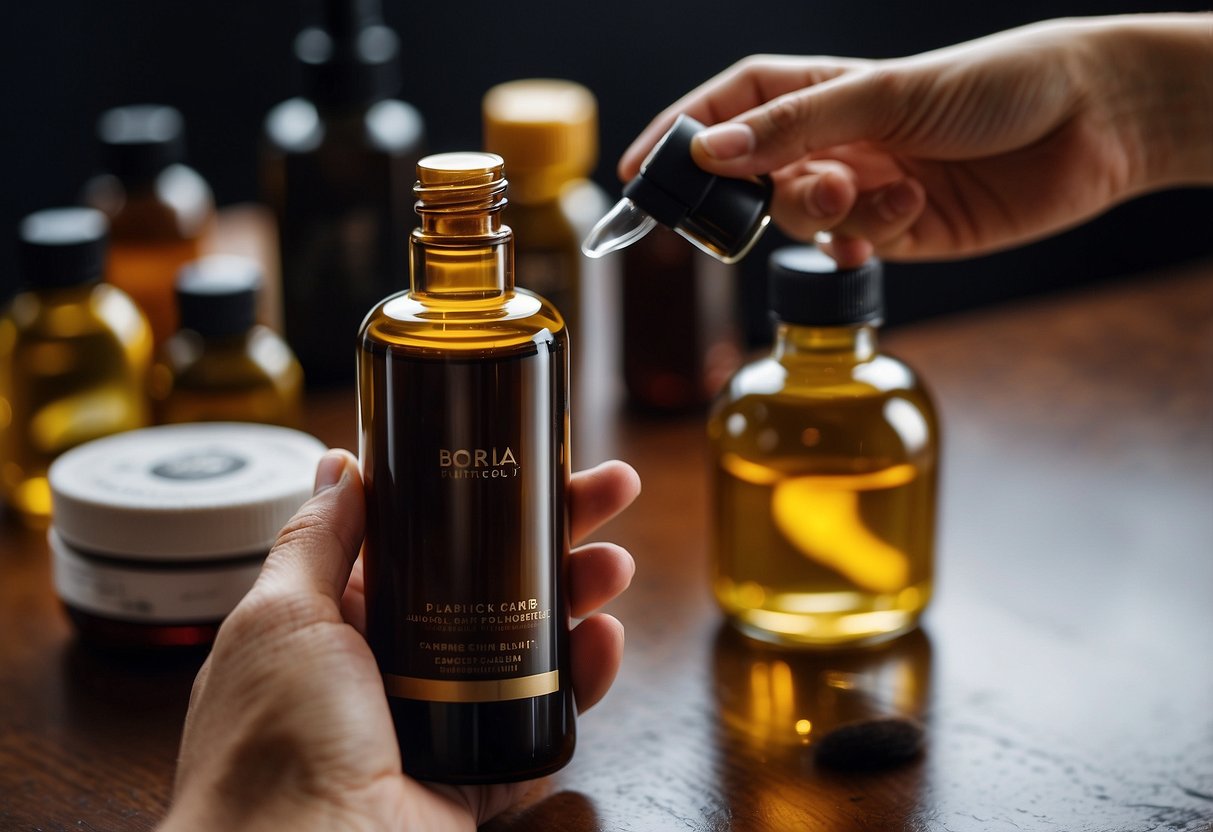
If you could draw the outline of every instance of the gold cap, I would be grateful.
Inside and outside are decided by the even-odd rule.
[[[490,89],[483,98],[484,145],[486,149],[505,158],[514,199],[554,197],[565,182],[587,176],[593,169],[597,156],[597,105],[595,97],[586,87],[571,81],[547,79],[527,79],[500,84]]]

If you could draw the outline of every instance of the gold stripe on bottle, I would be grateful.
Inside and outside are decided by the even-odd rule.
[[[556,692],[559,688],[558,670],[524,677],[500,680],[457,681],[435,680],[389,674],[382,674],[388,696],[425,701],[467,703],[501,701],[529,698]]]

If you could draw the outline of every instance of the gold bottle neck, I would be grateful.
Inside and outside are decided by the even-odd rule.
[[[773,351],[773,356],[780,361],[790,360],[809,361],[824,363],[857,363],[871,360],[877,354],[877,326],[872,323],[847,326],[833,326],[825,327],[798,325],[780,322],[777,326]]]
[[[508,296],[513,290],[512,231],[502,223],[506,185],[499,158],[483,154],[447,154],[428,158],[418,167],[419,180],[414,189],[418,199],[416,208],[422,222],[411,236],[411,294],[422,301],[470,301]],[[426,167],[425,162],[429,159],[446,162],[445,166]]]

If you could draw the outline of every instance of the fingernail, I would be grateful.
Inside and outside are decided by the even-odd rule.
[[[721,161],[735,159],[748,154],[754,149],[755,137],[751,128],[747,125],[739,123],[725,123],[709,127],[699,133],[697,138],[705,152],[714,159]]]
[[[317,467],[314,486],[314,496],[338,484],[344,474],[345,464],[345,459],[343,455],[330,451],[323,456]]]
[[[918,203],[918,196],[916,190],[906,182],[900,182],[886,188],[876,201],[876,207],[882,218],[887,222],[894,222],[908,214],[916,208]]]

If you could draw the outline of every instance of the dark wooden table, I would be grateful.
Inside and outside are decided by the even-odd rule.
[[[565,771],[535,786],[525,803],[490,824],[491,830],[1070,830],[1207,830],[1213,827],[1213,262],[1083,292],[923,324],[888,335],[887,346],[922,370],[938,396],[945,432],[938,594],[921,630],[883,647],[851,653],[800,653],[754,646],[723,628],[707,589],[705,452],[700,418],[646,422],[609,409],[579,414],[576,452],[582,465],[615,454],[639,468],[646,487],[636,506],[603,533],[631,548],[640,567],[633,588],[611,608],[628,626],[628,657],[609,698],[581,720],[578,755]],[[51,592],[44,539],[7,523],[0,534],[0,829],[150,830],[167,805],[178,735],[197,658],[171,662],[119,661],[79,647]],[[834,773],[814,765],[810,742],[841,721],[889,714],[912,714],[926,725],[926,752],[919,760],[881,773]],[[353,447],[352,393],[342,392],[311,399],[311,429],[329,443]]]

